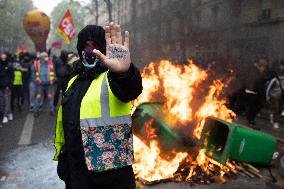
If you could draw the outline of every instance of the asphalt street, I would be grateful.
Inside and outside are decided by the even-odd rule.
[[[50,116],[47,112],[43,112],[38,118],[34,118],[33,114],[27,111],[15,112],[14,120],[0,127],[0,189],[64,189],[64,183],[57,177],[56,168],[57,163],[52,160],[54,154],[53,143],[53,138],[55,130],[55,117]],[[184,183],[166,183],[148,187],[141,187],[144,188],[150,188],[161,189],[167,188],[172,189],[177,188],[181,189],[190,188],[210,188],[214,189],[221,188],[228,188],[232,189],[236,188],[256,188],[260,189],[265,188],[284,188],[284,182],[277,174],[277,163],[272,165],[272,175],[277,178],[277,183],[273,182],[271,175],[266,167],[260,169],[266,179],[251,179],[239,177],[231,180],[224,184],[220,184],[216,183],[208,185],[195,185],[195,186]],[[260,118],[257,121],[257,125],[263,130],[284,139],[284,128],[274,131],[266,119]],[[281,154],[284,150],[283,144],[278,144],[278,150]],[[239,119],[238,121],[242,123],[245,120]]]
[[[49,116],[48,112],[43,112],[38,118],[34,118],[33,114],[27,111],[15,112],[13,121],[11,121],[7,124],[2,125],[0,129],[0,189],[34,189],[38,188],[43,189],[48,189],[52,188],[59,189],[64,188],[64,183],[57,177],[56,168],[57,163],[52,160],[54,154],[53,143],[53,137],[55,129],[55,117]]]

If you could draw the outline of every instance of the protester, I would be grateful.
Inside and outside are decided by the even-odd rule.
[[[35,56],[32,61],[31,59],[30,68],[30,73],[31,71],[30,76],[29,89],[29,93],[30,99],[29,97],[30,103],[30,111],[34,111],[36,95],[36,81],[34,73],[35,71],[35,62],[39,61],[41,57],[40,54],[40,52],[36,52]]]
[[[284,91],[284,60],[281,60],[280,63],[280,69],[279,73],[277,73],[275,77],[270,81],[266,91],[266,99],[269,103],[272,110],[272,119],[271,121],[273,125],[273,128],[278,129],[279,127],[279,123],[281,119],[280,113],[283,109]]]
[[[79,56],[76,54],[72,52],[68,54],[67,63],[69,66],[70,68],[71,66],[71,70],[74,70],[75,64],[73,64],[79,60]]]
[[[247,73],[254,77],[252,78],[248,76],[251,80],[249,80],[246,84],[244,92],[245,99],[246,115],[247,120],[250,125],[255,125],[255,118],[263,106],[263,104],[265,101],[265,97],[266,85],[269,80],[270,79],[272,74],[269,70],[268,68],[269,64],[268,59],[264,57],[263,57],[259,59],[259,60],[254,66],[252,70]]]
[[[25,104],[26,101],[30,106],[30,91],[29,87],[31,78],[31,55],[28,53],[24,53],[20,59],[21,59],[21,67],[23,83],[23,87],[22,92],[23,92],[22,99],[22,104]]]
[[[62,100],[62,105],[59,109],[57,120],[55,144],[56,150],[55,160],[59,159],[58,166],[58,174],[61,179],[65,181],[66,189],[90,189],[94,188],[115,189],[130,189],[135,188],[135,179],[132,166],[134,162],[133,151],[133,143],[130,112],[131,108],[130,101],[135,99],[142,92],[142,82],[140,74],[137,68],[131,63],[129,51],[129,33],[125,31],[125,42],[123,46],[120,26],[115,26],[111,24],[106,27],[106,32],[101,26],[88,25],[79,32],[78,39],[77,48],[80,58],[75,67],[74,73],[78,74],[69,81],[68,88]]]
[[[13,115],[11,112],[11,91],[13,80],[14,75],[13,72],[13,67],[11,66],[7,60],[7,56],[6,52],[1,54],[0,67],[0,111],[3,115],[3,118],[2,123],[6,123],[9,121],[13,120]]]
[[[19,111],[23,110],[22,109],[22,104],[23,90],[23,86],[22,69],[20,64],[17,60],[15,63],[14,61],[14,75],[12,91],[11,104],[11,110],[14,111],[15,102],[16,100],[16,105]]]
[[[68,54],[69,54],[67,51],[63,50],[61,52],[60,59],[57,60],[55,66],[57,81],[57,83],[54,98],[54,107],[57,107],[59,99],[60,91],[65,91],[67,87],[68,82],[70,78],[71,71],[72,71],[71,67],[67,64]]]
[[[37,60],[35,60],[34,64],[35,65],[31,67],[32,73],[32,79],[36,85],[36,97],[35,104],[33,108],[35,118],[36,117],[40,116],[40,111],[42,111],[42,106],[45,94],[46,94],[48,101],[48,107],[50,115],[54,114],[53,98],[54,92],[54,86],[55,80],[54,67],[53,63],[49,58],[47,53],[46,52],[42,52],[41,54],[41,58]]]

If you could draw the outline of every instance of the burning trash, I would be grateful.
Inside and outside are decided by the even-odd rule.
[[[231,161],[230,158],[238,160],[234,154],[235,152],[227,149],[226,142],[228,138],[232,137],[233,129],[226,123],[231,123],[236,116],[235,113],[226,107],[226,101],[222,96],[222,92],[224,88],[231,80],[226,78],[226,81],[209,79],[206,72],[189,61],[187,65],[175,64],[168,61],[162,61],[158,63],[151,63],[142,71],[143,85],[143,91],[139,98],[134,102],[133,117],[133,123],[135,162],[133,166],[137,181],[145,185],[151,185],[163,182],[180,182],[185,181],[192,184],[208,184],[214,182],[225,183],[227,178],[231,178],[238,175],[252,177],[261,177],[259,171],[249,164],[243,164]],[[217,127],[211,130],[209,123],[213,123],[212,120],[216,123],[220,121],[227,124],[224,128],[227,133]],[[274,139],[267,136],[271,145],[270,151],[265,158],[265,164],[271,154],[276,143]],[[220,134],[224,134],[224,139],[217,138]]]

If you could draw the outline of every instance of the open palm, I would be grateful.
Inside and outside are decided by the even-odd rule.
[[[93,52],[97,55],[104,65],[111,71],[117,73],[123,73],[128,71],[131,62],[129,48],[129,32],[125,30],[125,40],[123,45],[122,43],[122,39],[121,28],[119,25],[115,25],[111,23],[105,27],[106,52],[106,55],[102,54],[100,51],[95,49]]]

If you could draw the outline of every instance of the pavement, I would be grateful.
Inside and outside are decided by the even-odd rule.
[[[57,177],[56,168],[57,163],[52,160],[54,154],[53,143],[53,137],[55,130],[55,117],[50,116],[46,110],[38,118],[34,118],[33,114],[24,110],[21,112],[15,112],[14,117],[15,119],[7,124],[0,126],[0,189],[64,189],[65,187],[64,183]],[[278,170],[279,163],[275,160],[270,167],[258,167],[264,177],[263,179],[256,178],[252,179],[241,177],[229,180],[224,184],[215,183],[208,185],[192,185],[184,183],[163,183],[149,187],[145,186],[141,186],[141,188],[166,189],[177,189],[192,188],[199,189],[208,188],[212,189],[223,188],[237,189],[254,188],[262,189],[263,188],[284,188],[284,180],[279,177]],[[264,131],[273,135],[280,139],[284,139],[284,120],[281,128],[277,130],[274,130],[266,117],[261,116],[257,118],[256,123],[260,130]],[[284,154],[284,143],[278,142],[277,150],[280,154]],[[245,124],[245,120],[241,117],[236,121],[242,124]],[[269,169],[271,169],[272,175],[270,174]],[[272,180],[274,176],[276,180]]]

